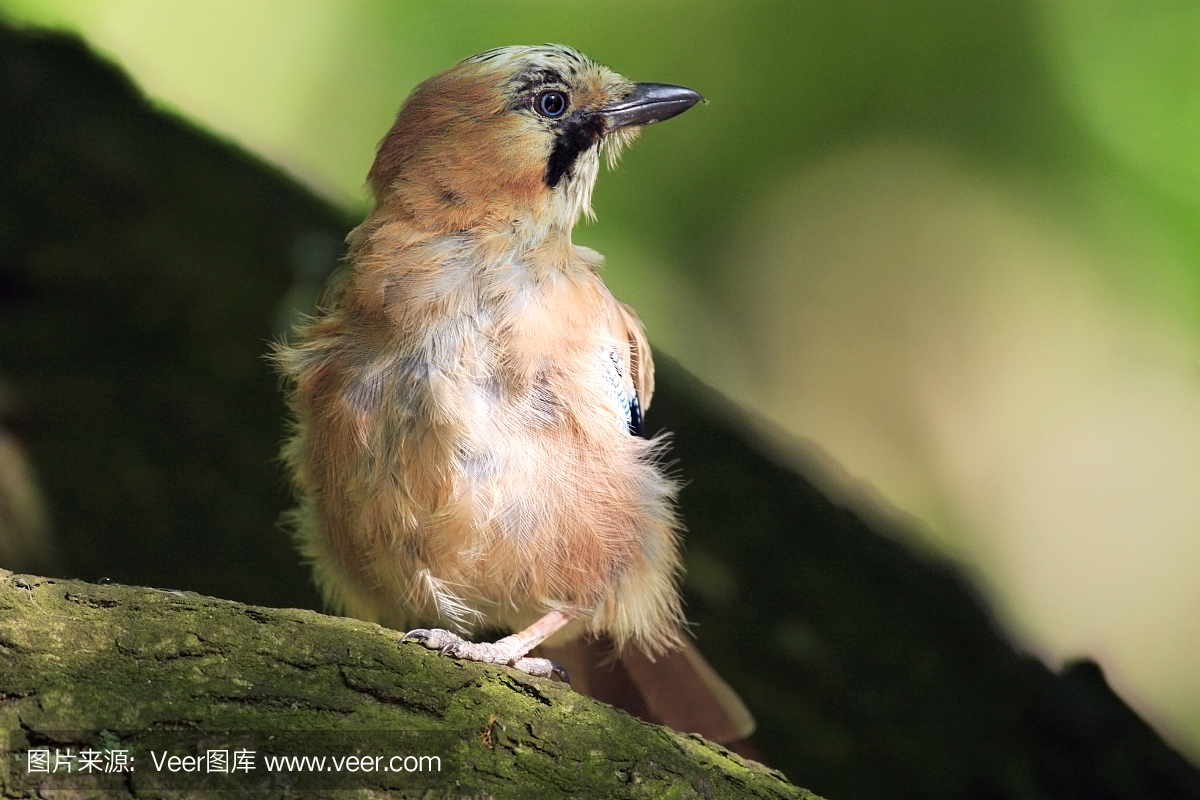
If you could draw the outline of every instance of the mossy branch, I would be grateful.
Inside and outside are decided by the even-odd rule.
[[[399,644],[399,633],[367,623],[302,610],[261,608],[184,592],[13,575],[0,569],[0,730],[7,731],[2,788],[6,797],[33,796],[53,788],[137,794],[178,791],[186,795],[216,788],[254,790],[254,797],[305,795],[305,791],[351,790],[373,796],[379,791],[435,797],[668,797],[813,798],[775,772],[701,739],[643,722],[555,683],[507,669],[446,659],[415,644]],[[29,750],[54,753],[120,750],[134,756],[133,771],[81,774],[29,772]],[[233,775],[156,769],[151,753],[198,757],[223,742],[258,754],[257,769]],[[261,757],[266,753],[302,756],[384,756],[370,771],[310,772],[268,771]],[[414,772],[382,769],[392,755],[438,756],[441,770]]]

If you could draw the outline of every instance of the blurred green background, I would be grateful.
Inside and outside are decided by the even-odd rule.
[[[1051,664],[1084,654],[1098,660],[1119,692],[1194,760],[1200,757],[1200,446],[1200,3],[1074,2],[385,3],[336,0],[250,3],[231,0],[0,0],[0,11],[15,21],[75,30],[128,71],[155,101],[274,163],[357,215],[366,209],[362,179],[399,103],[416,83],[467,55],[506,43],[566,42],[634,79],[680,83],[701,91],[711,103],[645,135],[595,191],[598,223],[579,227],[575,239],[606,254],[609,286],[641,312],[656,346],[760,416],[762,437],[835,495],[865,511],[906,519],[915,545],[946,551],[970,572],[1015,640]]]

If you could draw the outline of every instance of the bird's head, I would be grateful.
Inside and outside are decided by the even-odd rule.
[[[369,178],[379,209],[406,217],[422,227],[451,232],[484,225],[515,224],[534,236],[569,230],[582,213],[590,213],[590,200],[602,149],[612,163],[623,146],[634,139],[642,126],[678,115],[703,98],[685,87],[650,83],[634,83],[572,49],[554,45],[497,48],[467,59],[420,84],[404,103],[391,130],[381,142]]]

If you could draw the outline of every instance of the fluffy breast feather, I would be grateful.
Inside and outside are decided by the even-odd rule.
[[[288,450],[313,506],[298,535],[310,559],[341,565],[323,578],[329,598],[349,612],[391,624],[435,620],[469,630],[481,623],[521,627],[552,608],[567,610],[620,641],[633,639],[655,651],[674,640],[681,616],[674,586],[679,567],[673,484],[657,466],[662,443],[629,436],[627,410],[613,390],[614,374],[625,397],[638,393],[646,407],[652,387],[652,367],[639,320],[612,297],[591,265],[572,249],[517,257],[489,251],[481,240],[405,242],[399,259],[384,234],[358,252],[351,285],[331,312],[311,328],[285,362],[311,403],[298,409],[298,435]]]

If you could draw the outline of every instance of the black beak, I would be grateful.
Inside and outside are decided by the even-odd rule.
[[[638,83],[631,94],[622,100],[601,108],[596,112],[605,120],[607,132],[634,125],[645,125],[671,118],[685,111],[704,99],[699,93],[685,87],[667,84],[651,83]]]

